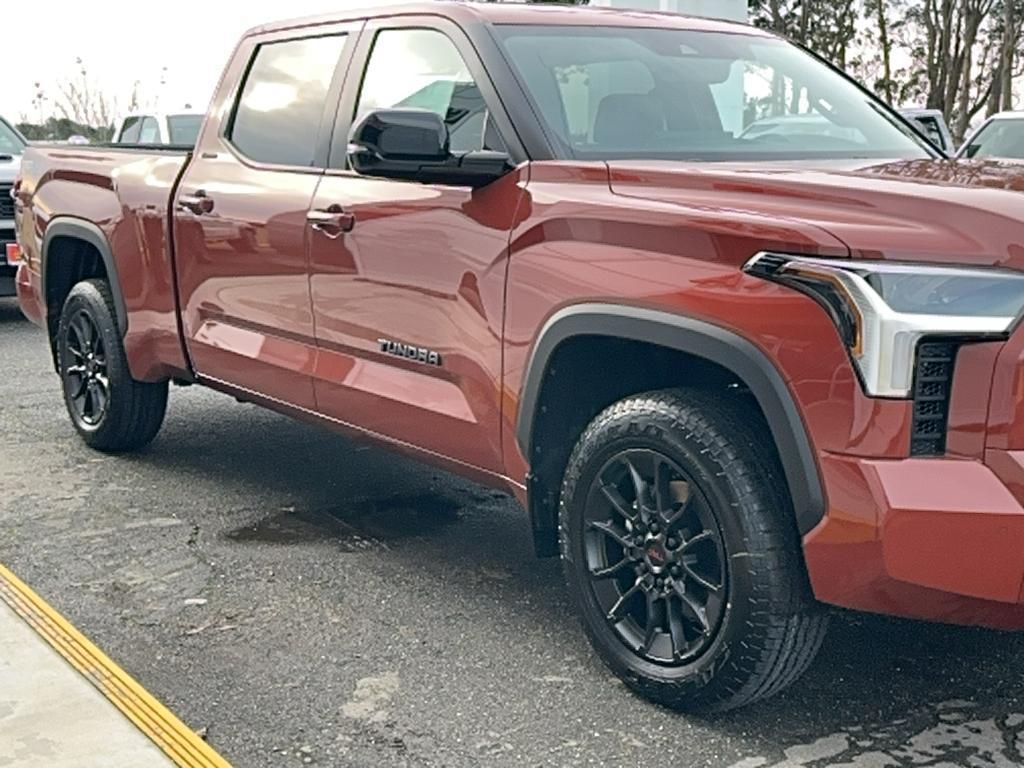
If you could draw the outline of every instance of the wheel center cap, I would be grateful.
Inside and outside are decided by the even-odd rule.
[[[665,568],[668,563],[669,557],[668,553],[663,543],[657,540],[652,540],[645,545],[644,552],[645,559],[652,570],[657,572]]]

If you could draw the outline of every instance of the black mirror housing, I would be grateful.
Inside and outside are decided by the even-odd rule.
[[[421,109],[381,109],[370,111],[357,126],[353,132],[352,143],[372,152],[384,160],[424,161],[442,162],[449,156],[449,139],[447,127],[437,113]]]
[[[456,154],[451,153],[448,128],[439,115],[428,110],[407,108],[371,110],[355,127],[348,148],[348,160],[352,169],[363,175],[411,181],[476,187],[485,186],[506,173],[511,167],[509,157],[504,153],[483,150]]]

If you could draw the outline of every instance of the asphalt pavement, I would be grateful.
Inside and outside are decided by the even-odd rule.
[[[706,766],[744,768],[1024,765],[1024,636],[837,612],[822,652],[804,679],[781,696],[734,714],[710,718],[679,715],[642,701],[616,681],[592,654],[565,599],[558,562],[533,558],[525,513],[505,495],[198,387],[173,389],[166,426],[149,451],[116,459],[91,452],[76,438],[65,414],[43,333],[22,319],[13,301],[0,300],[0,559],[236,766]]]

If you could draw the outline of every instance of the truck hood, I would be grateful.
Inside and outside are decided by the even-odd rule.
[[[753,165],[618,161],[608,163],[613,193],[708,210],[758,213],[811,224],[831,234],[845,244],[851,257],[981,265],[996,265],[1024,270],[1024,165],[995,161],[935,160],[877,162],[862,161],[779,163]]]
[[[12,183],[16,178],[21,166],[21,155],[6,156],[0,154],[0,183]],[[12,159],[3,159],[8,156]]]

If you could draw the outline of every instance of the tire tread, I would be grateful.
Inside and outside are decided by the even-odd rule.
[[[624,675],[625,682],[642,694],[667,706],[711,712],[733,709],[777,694],[803,674],[813,661],[827,629],[828,613],[813,599],[782,470],[773,447],[751,427],[751,411],[737,394],[675,389],[647,393],[622,400],[599,414],[583,433],[569,461],[562,489],[559,520],[560,542],[567,578],[571,579],[569,558],[569,504],[588,461],[607,439],[624,434],[658,439],[666,429],[694,445],[721,470],[717,476],[730,485],[735,497],[732,512],[741,516],[748,541],[748,553],[731,553],[733,558],[746,554],[751,563],[753,592],[749,597],[748,625],[742,647],[706,684],[676,683],[634,675]],[[587,628],[593,642],[596,635]]]
[[[108,377],[111,383],[110,409],[97,429],[84,429],[73,419],[78,432],[89,446],[102,452],[117,453],[139,450],[153,440],[161,428],[166,411],[168,392],[168,382],[147,383],[133,380],[129,369],[122,339],[117,327],[115,304],[108,282],[101,279],[89,279],[76,284],[68,295],[60,318],[59,338],[63,338],[68,320],[68,307],[74,302],[83,301],[100,310],[96,319],[106,347]],[[65,363],[61,359],[61,371]]]

